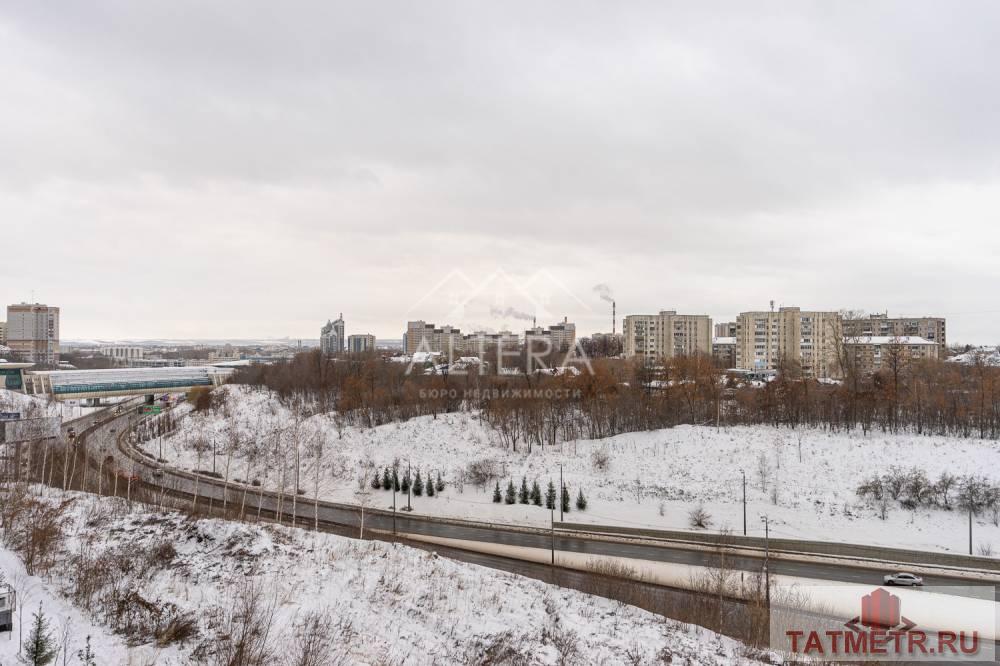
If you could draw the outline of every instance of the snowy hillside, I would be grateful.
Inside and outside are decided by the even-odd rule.
[[[707,631],[611,601],[513,575],[442,558],[419,549],[272,526],[258,526],[215,520],[193,520],[174,512],[129,511],[109,499],[70,493],[71,503],[61,511],[64,538],[45,578],[29,576],[9,550],[0,550],[0,566],[21,592],[21,602],[29,610],[37,610],[39,602],[57,631],[72,619],[67,646],[73,655],[89,634],[100,664],[153,663],[159,664],[212,663],[239,636],[263,631],[265,663],[292,664],[307,644],[327,659],[307,663],[384,664],[475,663],[488,654],[507,654],[507,663],[632,663],[629,652],[649,661],[671,655],[674,664],[744,664],[742,644]],[[0,664],[14,663],[19,629],[16,625],[12,640],[0,640]],[[50,491],[43,505],[52,510],[63,496]],[[67,598],[90,610],[70,609]]]
[[[470,465],[494,470],[503,491],[509,481],[558,481],[560,463],[572,498],[582,488],[590,504],[585,512],[572,511],[565,520],[671,529],[689,529],[689,512],[702,504],[711,516],[710,529],[728,528],[742,533],[742,469],[747,474],[748,534],[763,534],[759,516],[770,515],[772,533],[778,536],[876,544],[938,551],[967,552],[967,517],[960,511],[924,506],[906,510],[899,502],[889,503],[884,520],[878,507],[858,497],[855,489],[870,476],[896,467],[922,469],[932,481],[944,472],[956,475],[982,475],[995,484],[1000,483],[1000,444],[993,441],[930,436],[847,433],[755,427],[716,428],[693,426],[626,434],[598,441],[574,441],[530,453],[501,448],[494,433],[473,414],[459,413],[419,418],[369,429],[339,427],[330,415],[318,415],[295,424],[290,413],[267,393],[227,385],[223,404],[212,413],[198,413],[183,419],[178,435],[145,443],[145,448],[184,468],[212,470],[213,446],[217,473],[225,475],[227,453],[231,448],[230,479],[259,479],[268,489],[282,485],[291,493],[295,479],[293,442],[299,443],[299,486],[310,499],[318,485],[320,498],[354,503],[360,480],[393,464],[444,479],[447,488],[436,496],[411,498],[417,513],[539,525],[549,524],[550,511],[532,505],[493,503],[494,480],[480,487],[471,482]],[[975,548],[1000,550],[1000,516],[985,510],[975,519]],[[376,506],[391,507],[391,492],[379,491],[373,496]]]
[[[987,347],[974,348],[969,351],[948,358],[949,362],[961,363],[968,365],[973,365],[980,359],[984,365],[1000,367],[1000,347]]]
[[[12,391],[5,389],[0,389],[0,412],[19,412],[23,418],[31,418],[47,416],[60,416],[65,420],[73,419],[94,411],[100,408],[84,407],[77,401],[68,401],[62,402],[50,401],[44,398]]]

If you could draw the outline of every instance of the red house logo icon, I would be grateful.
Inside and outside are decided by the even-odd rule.
[[[887,629],[895,627],[900,624],[901,612],[901,607],[899,598],[881,587],[871,593],[862,597],[860,621],[861,625],[871,628],[882,628]]]
[[[909,631],[917,625],[901,614],[901,603],[899,598],[882,588],[878,588],[861,598],[861,615],[844,624],[855,632],[862,632],[861,627],[878,630],[896,629],[904,632]]]

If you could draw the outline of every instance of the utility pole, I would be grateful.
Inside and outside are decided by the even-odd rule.
[[[565,487],[563,481],[563,467],[562,463],[559,464],[560,470],[560,490],[559,494],[560,516],[560,522],[563,522],[563,507],[566,500],[564,496],[565,492]]]
[[[554,567],[554,535],[555,537],[554,528],[554,506],[550,511],[550,531],[551,536],[550,540],[551,556],[551,563],[552,579],[554,583],[555,572]]]
[[[969,512],[969,555],[973,555],[973,536],[972,532],[973,520],[973,514],[972,505],[970,501]]]
[[[768,516],[764,515],[761,519],[764,523],[765,527],[765,558],[764,563],[765,583],[766,603],[768,611],[770,611],[771,603],[770,596],[769,573],[769,525]]]
[[[411,472],[410,461],[407,461],[408,466],[407,471],[407,482],[408,502],[407,506],[406,511],[411,512],[412,510],[411,500],[412,492],[412,484],[413,480],[411,476]]]
[[[747,516],[746,493],[746,479],[745,470],[741,469],[742,479],[743,503],[743,530],[744,536],[747,536]]]
[[[397,483],[393,482],[393,534],[394,540],[397,534],[396,521],[396,484]],[[398,476],[394,470],[394,478],[398,479]]]

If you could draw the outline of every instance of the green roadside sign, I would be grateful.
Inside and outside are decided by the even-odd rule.
[[[162,407],[153,405],[155,406],[144,406],[142,413],[145,414],[160,414],[162,411]]]

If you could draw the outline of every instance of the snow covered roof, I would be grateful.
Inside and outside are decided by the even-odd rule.
[[[936,345],[937,343],[918,336],[865,336],[854,339],[848,339],[845,344],[885,345],[890,344],[913,345]]]

